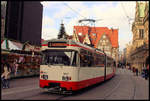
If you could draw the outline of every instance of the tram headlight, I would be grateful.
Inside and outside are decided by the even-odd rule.
[[[46,80],[48,79],[48,75],[43,75],[40,77]]]
[[[64,81],[68,81],[72,79],[71,78],[70,76],[62,76],[62,80]]]

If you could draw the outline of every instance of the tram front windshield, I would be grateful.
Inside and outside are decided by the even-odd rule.
[[[77,52],[69,50],[58,50],[60,51],[56,50],[46,50],[48,51],[44,51],[43,54],[43,59],[42,64],[45,65],[61,65],[72,66],[76,66],[76,56]]]

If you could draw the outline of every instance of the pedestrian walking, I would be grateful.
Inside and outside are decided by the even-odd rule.
[[[2,82],[2,87],[5,88],[9,88],[10,86],[9,87],[9,82],[11,70],[9,66],[10,65],[6,65],[5,63],[4,67],[4,71],[1,76]]]
[[[138,69],[136,67],[135,72],[136,72],[136,76],[138,76]]]
[[[134,66],[132,69],[133,75],[134,73]]]
[[[147,66],[148,77],[149,79],[149,63]]]
[[[136,68],[134,67],[133,67],[133,74],[135,77],[136,73],[135,75],[136,72]]]
[[[145,78],[147,81],[148,77],[148,69],[146,67],[145,72]]]
[[[18,71],[18,67],[19,65],[17,59],[15,59],[13,65],[14,65],[15,73],[15,77],[17,75]]]

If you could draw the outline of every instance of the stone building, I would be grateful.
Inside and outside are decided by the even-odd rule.
[[[138,68],[139,71],[141,71],[143,67],[147,66],[147,62],[145,61],[148,61],[149,53],[149,46],[148,48],[149,42],[148,43],[149,37],[148,36],[149,32],[149,9],[148,5],[149,6],[148,2],[136,2],[136,7],[135,20],[132,25],[133,38],[132,45],[132,50],[130,54],[130,59],[133,61],[130,61],[131,66],[137,68]]]
[[[40,1],[35,2],[33,1],[6,1],[6,12],[5,23],[5,27],[4,32],[5,30],[4,36],[5,38],[12,39],[18,41],[20,41],[22,43],[28,42],[29,44],[34,45],[41,46],[41,40],[42,22],[43,6],[40,2]]]
[[[6,6],[7,2],[5,1],[1,1],[1,39],[4,39],[5,28],[5,24],[6,10]]]
[[[145,15],[143,20],[144,30],[145,35],[144,36],[144,40],[147,45],[149,44],[149,2],[147,2],[145,6],[144,15]]]
[[[81,26],[74,26],[74,29],[73,40],[86,44],[99,49],[103,51],[108,55],[112,57],[116,60],[117,63],[118,60],[118,53],[119,49],[118,40],[118,29],[110,29],[106,27],[97,27]]]

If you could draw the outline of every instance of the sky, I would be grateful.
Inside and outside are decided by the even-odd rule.
[[[62,22],[63,21],[65,28],[66,33],[69,35],[73,35],[73,26],[82,25],[78,23],[78,21],[85,18],[98,20],[95,23],[96,28],[97,27],[106,27],[116,29],[118,29],[118,34],[119,50],[122,51],[126,46],[129,42],[132,42],[132,36],[133,38],[132,31],[132,24],[134,20],[135,16],[135,11],[136,1],[42,1],[43,9],[42,31],[42,39],[46,40],[48,39],[57,38],[60,28],[60,25]],[[94,26],[94,25],[89,24],[92,26]]]

